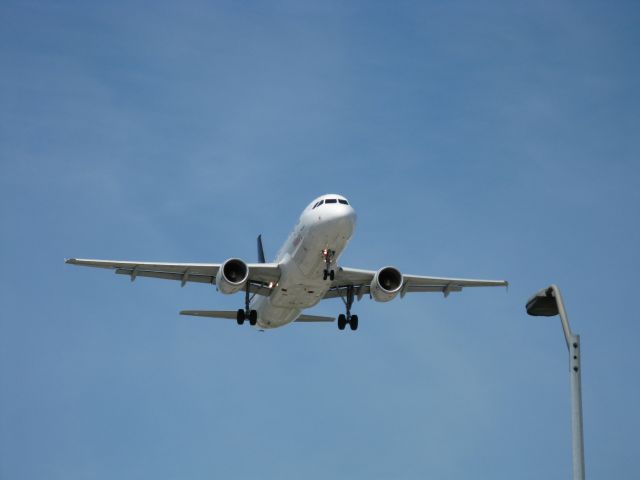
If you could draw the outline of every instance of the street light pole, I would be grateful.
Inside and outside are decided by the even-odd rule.
[[[584,457],[581,384],[580,339],[579,335],[574,335],[570,329],[568,319],[559,288],[555,285],[551,285],[550,287],[556,300],[560,316],[569,354],[570,373],[571,383],[571,400],[572,422],[573,464],[574,480],[584,480],[585,476],[584,471]]]
[[[571,406],[572,428],[572,448],[573,480],[585,480],[583,434],[581,384],[580,337],[571,332],[568,319],[559,288],[555,284],[545,289],[541,290],[527,302],[527,311],[530,315],[539,316],[554,316],[559,314],[569,354],[570,377],[571,383]]]

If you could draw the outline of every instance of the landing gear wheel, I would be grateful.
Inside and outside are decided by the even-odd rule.
[[[257,322],[257,311],[255,310],[251,310],[249,316],[249,322],[251,326],[255,326]]]
[[[351,315],[351,309],[355,296],[354,285],[346,286],[346,296],[342,297],[346,307],[346,315],[341,313],[338,317],[338,329],[343,330],[347,324],[349,325],[351,330],[353,331],[357,330],[358,326],[358,315]],[[331,274],[333,280],[333,270]]]
[[[335,277],[335,273],[334,270],[330,270],[325,269],[323,272],[323,280],[325,280],[325,282],[328,278],[332,281],[333,281]]]
[[[237,312],[237,321],[238,325],[243,325],[243,324],[245,320],[245,312],[243,309],[239,309]]]

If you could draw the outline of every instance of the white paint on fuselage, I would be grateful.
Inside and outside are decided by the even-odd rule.
[[[336,264],[338,259],[352,236],[355,227],[356,215],[352,206],[341,203],[325,203],[313,209],[320,200],[334,199],[347,200],[341,195],[327,194],[317,198],[302,212],[298,223],[277,255],[274,261],[280,265],[281,276],[269,297],[257,296],[251,301],[251,308],[258,311],[257,327],[263,329],[279,327],[292,322],[301,314],[302,310],[316,305],[324,296],[332,284],[330,280],[323,280],[325,265],[322,253],[324,248],[335,252],[332,261],[332,269]]]

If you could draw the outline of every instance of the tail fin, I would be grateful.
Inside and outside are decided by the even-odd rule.
[[[262,238],[261,233],[257,238],[257,243],[258,259],[259,263],[266,263],[266,261],[262,242]]]

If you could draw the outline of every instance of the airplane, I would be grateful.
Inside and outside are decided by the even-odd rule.
[[[365,294],[377,302],[387,302],[411,292],[442,292],[446,298],[451,292],[458,292],[467,287],[492,286],[508,286],[508,282],[501,280],[480,280],[412,275],[403,274],[394,266],[386,266],[376,270],[366,270],[339,266],[337,262],[353,234],[356,223],[356,211],[345,197],[337,194],[327,194],[314,199],[303,211],[297,224],[271,263],[266,263],[261,234],[257,237],[258,263],[248,263],[239,258],[230,258],[222,263],[163,263],[69,258],[64,261],[68,264],[113,269],[116,274],[128,275],[132,282],[138,277],[148,277],[180,281],[182,288],[189,282],[212,284],[223,294],[244,293],[244,307],[234,311],[202,310],[184,310],[179,313],[185,315],[236,320],[240,326],[247,320],[250,325],[262,330],[276,328],[295,322],[334,322],[336,317],[302,314],[303,310],[313,307],[323,299],[342,298],[346,312],[338,315],[337,327],[343,331],[348,324],[352,331],[358,328],[358,316],[351,312],[354,300],[361,300]]]

